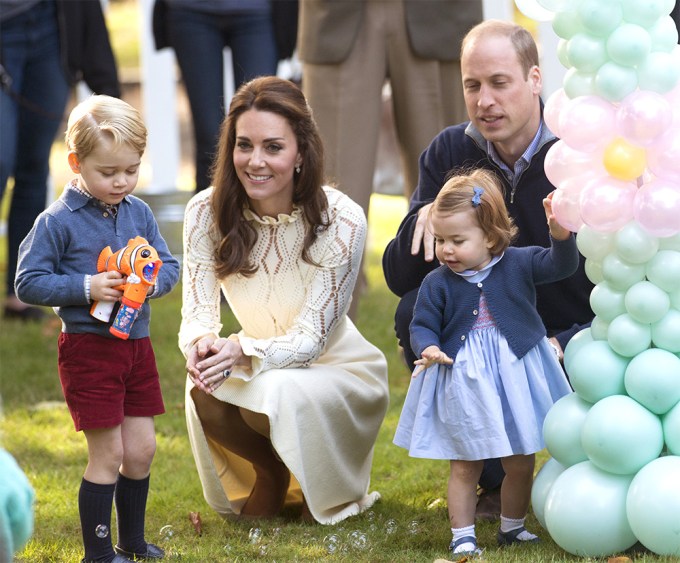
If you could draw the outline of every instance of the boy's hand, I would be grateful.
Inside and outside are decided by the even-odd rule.
[[[90,294],[92,301],[119,301],[123,294],[122,289],[117,289],[125,283],[126,277],[119,272],[115,271],[105,271],[91,276]]]
[[[423,370],[435,363],[451,365],[453,364],[453,360],[436,346],[432,345],[423,350],[421,359],[415,361],[416,368],[411,377],[415,377]]]
[[[553,190],[547,197],[542,200],[551,237],[555,240],[562,241],[567,239],[571,236],[571,232],[558,223],[552,209],[552,199],[554,194]]]

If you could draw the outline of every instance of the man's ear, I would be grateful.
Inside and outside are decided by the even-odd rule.
[[[80,173],[80,163],[77,155],[74,151],[70,151],[67,157],[69,165],[73,173]]]
[[[533,90],[535,94],[540,95],[542,88],[542,74],[540,68],[535,65],[530,69],[528,76],[528,80],[531,82]]]

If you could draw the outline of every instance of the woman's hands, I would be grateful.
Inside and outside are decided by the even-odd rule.
[[[212,335],[200,338],[188,351],[186,366],[187,374],[196,387],[208,394],[210,394],[222,384],[229,376],[236,365],[250,365],[250,358],[244,355],[241,347],[238,341],[225,338],[217,338]]]

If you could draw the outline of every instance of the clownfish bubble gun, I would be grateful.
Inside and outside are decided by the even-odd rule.
[[[110,246],[103,249],[98,257],[97,266],[97,272],[116,271],[126,276],[125,283],[115,288],[123,291],[120,307],[110,329],[111,334],[122,339],[128,339],[132,327],[146,298],[149,289],[154,285],[162,263],[156,250],[142,237],[138,236],[128,241],[127,245],[114,253]],[[94,302],[89,313],[102,322],[109,322],[115,302]]]

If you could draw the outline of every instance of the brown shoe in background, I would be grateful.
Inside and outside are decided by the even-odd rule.
[[[487,490],[480,488],[478,492],[478,499],[476,509],[475,519],[483,521],[496,521],[500,520],[501,506],[500,487],[492,490]]]

